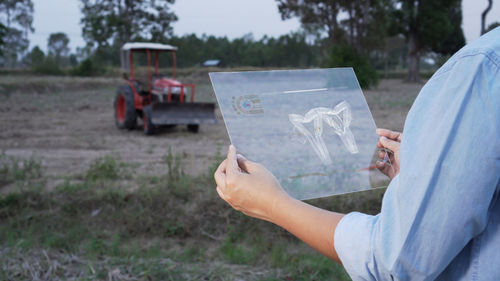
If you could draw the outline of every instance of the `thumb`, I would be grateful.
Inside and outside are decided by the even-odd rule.
[[[238,164],[237,159],[236,148],[232,145],[230,145],[228,150],[227,159],[226,170],[226,174],[234,174],[238,172]]]
[[[254,171],[257,164],[245,158],[243,155],[239,154],[237,156],[237,161],[239,166],[243,171],[247,173],[251,173]]]
[[[400,143],[396,141],[389,139],[383,136],[379,138],[379,140],[383,147],[388,149],[394,152],[395,151],[399,150]]]
[[[390,139],[398,141],[401,141],[401,134],[402,133],[380,128],[378,128],[377,130],[376,128],[376,133],[380,136],[384,136]]]

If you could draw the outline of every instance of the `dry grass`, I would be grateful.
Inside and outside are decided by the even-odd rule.
[[[280,278],[287,277],[278,269],[266,268],[261,266],[237,265],[218,262],[179,262],[169,258],[121,258],[105,257],[95,260],[60,251],[40,249],[31,249],[27,251],[6,248],[0,251],[2,266],[0,270],[0,277],[4,280],[107,280],[122,280],[126,281],[131,280],[263,280],[270,276]]]

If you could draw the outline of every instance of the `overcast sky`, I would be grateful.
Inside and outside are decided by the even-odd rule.
[[[282,21],[275,0],[177,0],[172,7],[179,19],[173,26],[175,34],[180,35],[191,33],[221,36],[227,36],[232,39],[242,36],[252,31],[255,39],[259,39],[264,35],[276,37],[299,29],[301,23],[296,19]],[[81,35],[79,0],[33,0],[35,6],[34,23],[35,33],[30,35],[31,47],[38,45],[45,51],[48,36],[54,32],[65,32],[69,37],[72,50],[85,44]],[[463,0],[463,28],[468,42],[479,37],[480,29],[480,15],[487,4],[487,0]],[[486,22],[500,21],[500,4],[495,0]]]

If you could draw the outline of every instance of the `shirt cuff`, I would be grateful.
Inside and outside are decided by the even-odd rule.
[[[371,241],[373,229],[378,218],[378,216],[373,216],[364,214],[357,212],[352,212],[343,217],[337,226],[334,235],[334,247],[345,269],[353,280],[373,280],[373,257]]]

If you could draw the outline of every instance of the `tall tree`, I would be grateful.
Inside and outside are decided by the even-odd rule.
[[[313,25],[325,30],[331,43],[337,43],[342,41],[344,36],[344,31],[340,26],[338,17],[342,10],[344,5],[347,0],[277,0],[279,10],[283,20],[295,17],[299,17],[302,24],[305,25]]]
[[[31,51],[29,56],[32,67],[35,67],[40,66],[43,62],[45,58],[45,55],[41,49],[37,46],[35,46]]]
[[[7,66],[11,67],[16,65],[18,58],[24,55],[29,45],[28,37],[29,33],[35,31],[32,25],[34,8],[33,4],[31,0],[0,0],[0,21],[5,27],[5,34],[3,38],[5,46],[4,51]]]
[[[481,17],[481,34],[482,36],[485,32],[486,34],[486,27],[485,29],[486,23],[486,17],[490,10],[491,10],[492,6],[492,0],[488,0],[488,4],[484,11],[482,12]]]
[[[64,57],[68,56],[70,50],[68,45],[70,40],[66,34],[61,32],[57,32],[59,33],[53,33],[49,35],[47,46],[48,53],[54,56],[57,64],[61,64],[61,58]]]
[[[82,4],[81,8],[83,15],[81,22],[83,26],[82,30],[84,38],[89,46],[93,47],[97,47],[98,50],[108,46],[113,43],[119,46],[135,38],[145,38],[149,40],[158,40],[172,34],[172,28],[171,24],[178,19],[169,7],[176,1],[174,0],[80,0]]]
[[[494,22],[492,23],[488,26],[488,27],[485,32],[488,32],[494,29],[499,26],[500,26],[500,22]]]
[[[7,28],[1,23],[0,24],[0,57],[3,56],[3,48],[5,44],[5,36],[7,32]]]
[[[23,57],[23,55],[29,46],[29,42],[22,31],[18,29],[14,28],[7,28],[5,39],[4,55],[5,63],[6,67],[14,67],[18,65],[19,59]]]
[[[81,20],[83,37],[87,44],[90,48],[95,47],[99,50],[107,46],[115,31],[116,27],[110,25],[110,23],[113,16],[109,11],[109,1],[98,1],[82,0],[82,4],[81,9],[83,16]]]
[[[421,51],[432,51],[444,54],[450,54],[456,51],[465,44],[465,40],[461,26],[462,21],[461,0],[400,0],[400,9],[395,12],[396,25],[400,33],[406,36],[408,44],[408,70],[407,81],[412,82],[416,82],[420,81],[419,68]]]
[[[388,35],[390,23],[390,15],[394,12],[395,0],[353,0],[344,2],[345,11],[347,12],[347,18],[341,21],[342,25],[348,34],[347,38],[347,42],[355,48],[358,52],[366,54],[371,51],[384,49],[385,39]]]
[[[293,17],[298,17],[306,30],[317,29],[325,31],[329,39],[329,44],[325,47],[329,47],[334,44],[347,43],[355,48],[357,52],[366,54],[372,50],[382,48],[384,43],[384,37],[386,37],[389,24],[389,16],[394,8],[396,0],[276,0],[282,19],[287,19]]]

